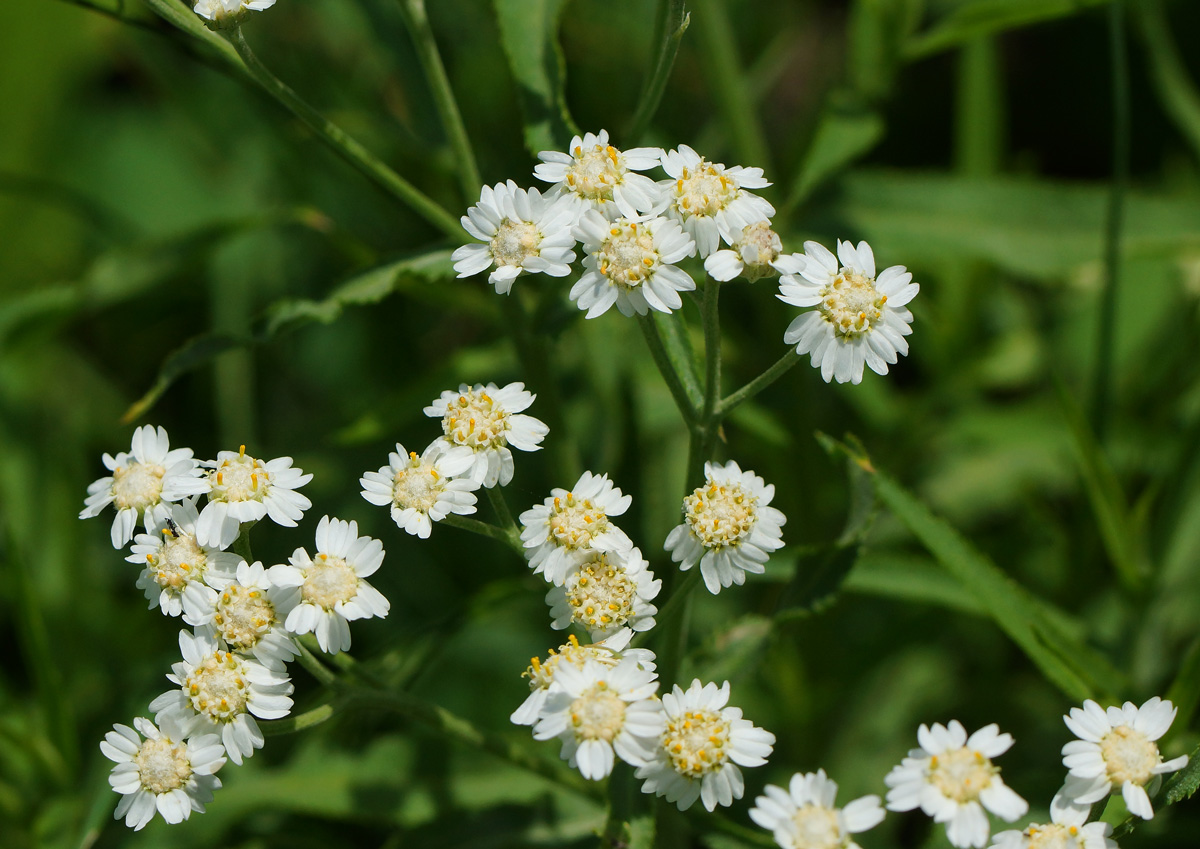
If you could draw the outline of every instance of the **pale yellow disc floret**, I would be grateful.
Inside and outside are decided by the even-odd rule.
[[[507,445],[508,413],[485,392],[471,389],[449,404],[442,423],[445,436],[458,445],[465,445],[477,449],[493,447],[499,448]]]
[[[591,645],[580,645],[575,635],[568,635],[568,643],[556,650],[551,648],[544,662],[537,657],[531,658],[531,664],[521,676],[529,679],[530,690],[546,689],[551,685],[557,665],[562,662],[566,662],[578,668],[582,668],[587,660],[592,660],[609,667],[615,666],[619,660],[612,653]]]
[[[610,743],[622,729],[627,704],[620,698],[609,690],[606,682],[600,681],[573,701],[570,707],[570,717],[576,740],[602,740]]]
[[[159,502],[162,490],[162,480],[166,471],[164,466],[130,460],[128,464],[114,469],[112,490],[115,504],[118,509],[132,508],[140,511]]]
[[[558,545],[571,549],[589,549],[593,539],[608,530],[610,524],[604,509],[593,504],[590,499],[577,500],[571,492],[565,498],[554,496],[552,509],[548,520],[550,535]]]
[[[1145,784],[1153,777],[1152,769],[1163,761],[1156,743],[1147,739],[1143,733],[1125,725],[1121,725],[1109,732],[1100,742],[1101,753],[1106,765],[1109,779],[1115,786],[1122,786],[1127,780],[1141,786]]]
[[[527,257],[539,255],[539,247],[542,237],[536,225],[522,221],[505,218],[490,243],[490,249],[497,266],[521,266]]]
[[[622,567],[611,562],[606,552],[596,560],[584,565],[567,579],[565,586],[567,599],[572,608],[572,620],[591,630],[606,629],[624,624],[633,614],[633,607],[637,586]]]
[[[697,709],[686,712],[678,717],[669,719],[662,740],[662,744],[676,772],[686,777],[697,779],[720,768],[728,759],[727,747],[729,740],[731,723],[715,711],[707,709]]]
[[[305,570],[305,580],[302,586],[302,599],[327,610],[333,610],[339,602],[347,602],[358,594],[358,577],[353,568],[343,558],[320,553],[313,561],[312,565]]]
[[[184,686],[196,711],[218,721],[232,720],[246,711],[249,688],[245,662],[230,652],[216,651],[196,666],[186,680]]]
[[[674,204],[680,213],[686,216],[696,215],[713,216],[729,205],[737,196],[740,190],[737,184],[725,175],[723,171],[703,158],[694,168],[684,168],[681,177],[676,180]]]
[[[835,334],[840,337],[855,338],[868,332],[881,317],[888,297],[876,289],[875,279],[850,269],[842,268],[838,275],[821,290],[820,314],[833,326]]]
[[[275,607],[261,589],[232,585],[219,594],[214,619],[214,624],[220,636],[234,649],[244,651],[253,648],[277,620]]]
[[[742,255],[745,260],[747,254],[757,253],[757,258],[752,262],[747,261],[741,275],[750,282],[775,273],[770,263],[774,262],[782,249],[782,243],[777,233],[772,230],[768,221],[763,220],[744,227],[741,235]]]
[[[613,188],[620,184],[626,171],[620,152],[612,145],[595,145],[586,150],[581,146],[576,146],[572,152],[574,161],[566,170],[565,181],[572,191],[584,198],[597,201],[613,201]]]
[[[610,225],[609,237],[595,254],[600,273],[616,284],[629,288],[634,288],[642,284],[661,264],[659,255],[654,246],[653,235],[636,222],[618,223]]]
[[[978,751],[964,747],[931,757],[929,781],[948,798],[959,803],[964,803],[977,800],[981,792],[991,783],[992,779],[999,771],[988,758]]]
[[[406,466],[396,470],[393,482],[393,504],[400,509],[412,508],[426,513],[436,505],[438,497],[444,488],[444,481],[432,466],[427,467],[415,452],[410,452],[409,462]]]
[[[796,834],[795,846],[805,849],[837,849],[844,846],[846,842],[839,825],[836,811],[820,805],[807,804],[799,807],[792,818]]]
[[[144,789],[151,793],[158,794],[166,793],[183,787],[192,774],[192,768],[186,752],[186,745],[162,737],[157,739],[148,739],[141,746],[133,761],[138,771],[139,779]]]
[[[147,554],[147,563],[152,569],[151,575],[158,585],[164,589],[179,590],[190,581],[195,580],[204,574],[207,562],[207,556],[204,550],[197,542],[193,534],[176,533],[167,528],[162,530],[165,538],[157,553]]]
[[[1024,835],[1028,840],[1027,849],[1076,849],[1079,845],[1078,840],[1079,828],[1073,825],[1069,826],[1058,824],[1048,824],[1037,826],[1031,826],[1024,830]]]
[[[741,483],[719,484],[710,479],[706,485],[698,488],[683,500],[685,519],[692,533],[708,548],[719,548],[738,545],[749,535],[756,521],[757,499],[745,490]]]
[[[246,455],[244,444],[240,449],[238,455],[221,461],[219,465],[207,474],[213,486],[208,500],[230,502],[263,501],[267,494],[270,486],[270,474],[260,460]]]

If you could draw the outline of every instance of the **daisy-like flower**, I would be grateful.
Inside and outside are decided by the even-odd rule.
[[[280,672],[299,653],[294,641],[283,624],[300,599],[300,590],[276,582],[274,570],[265,570],[261,562],[250,564],[241,559],[234,575],[210,575],[209,584],[216,590],[212,602],[197,624],[205,625],[234,652],[251,655],[270,669]]]
[[[1108,823],[1100,822],[1087,823],[1091,805],[1077,805],[1061,793],[1055,796],[1050,805],[1051,824],[1031,824],[1023,830],[1008,830],[995,834],[990,849],[1118,849],[1118,844],[1107,836],[1112,828]]]
[[[815,241],[804,242],[806,254],[777,258],[776,265],[782,272],[778,299],[798,307],[818,307],[795,318],[785,332],[784,343],[796,345],[797,354],[810,354],[812,366],[820,368],[824,381],[861,383],[864,364],[882,376],[909,348],[904,337],[910,334],[913,316],[905,306],[920,290],[904,266],[890,266],[876,277],[873,252],[865,241],[855,246],[839,240],[837,257]]]
[[[664,797],[684,811],[699,798],[707,810],[713,811],[717,805],[727,806],[744,795],[744,781],[739,767],[754,767],[764,765],[775,744],[775,736],[743,719],[740,708],[727,706],[730,692],[728,680],[719,689],[713,682],[703,685],[697,678],[685,692],[676,684],[672,693],[661,696],[665,719],[665,729],[654,750],[654,758],[636,770],[635,777],[645,780],[641,791]]]
[[[248,11],[260,11],[270,8],[275,4],[276,0],[196,0],[194,7],[194,12],[203,18],[222,28],[233,26],[245,16]]]
[[[531,659],[531,664],[521,676],[529,681],[530,694],[509,719],[515,724],[531,726],[535,724],[542,710],[559,669],[569,667],[579,670],[590,660],[607,667],[614,667],[624,659],[632,659],[644,670],[652,673],[655,669],[655,655],[651,650],[639,648],[627,648],[633,634],[632,630],[620,630],[612,637],[600,643],[582,646],[574,635],[568,635],[568,642],[556,650],[550,649],[544,661],[536,657]]]
[[[288,675],[270,669],[258,661],[232,653],[224,643],[204,628],[193,634],[181,630],[179,640],[183,660],[175,664],[167,678],[179,687],[155,698],[149,705],[160,725],[165,721],[191,722],[191,732],[218,734],[230,759],[237,765],[263,745],[264,738],[254,718],[277,719],[286,716],[291,710],[293,686]]]
[[[145,592],[150,608],[159,606],[165,615],[180,616],[190,625],[200,625],[216,600],[216,593],[209,580],[232,575],[241,559],[238,555],[209,546],[201,546],[196,538],[195,527],[199,515],[193,498],[170,505],[170,514],[155,534],[140,534],[136,536],[127,561],[144,566],[136,585]]]
[[[614,305],[624,316],[645,315],[651,309],[667,314],[683,305],[678,292],[695,290],[695,284],[690,275],[673,264],[695,254],[695,242],[675,221],[660,216],[646,220],[623,218],[609,221],[592,209],[582,216],[573,233],[583,243],[585,272],[570,290],[570,296],[590,319],[601,315]]]
[[[544,422],[522,412],[532,404],[536,396],[525,389],[523,383],[509,383],[501,389],[493,383],[470,386],[462,384],[457,391],[447,390],[423,411],[427,416],[442,419],[444,440],[453,445],[469,447],[474,453],[474,463],[462,474],[486,488],[508,485],[513,475],[514,463],[510,445],[522,451],[536,451],[549,429]]]
[[[544,151],[538,154],[541,163],[535,167],[534,174],[538,179],[555,184],[550,188],[572,199],[578,211],[594,209],[611,219],[620,216],[631,218],[653,210],[659,203],[660,192],[654,180],[635,172],[651,169],[659,164],[662,151],[657,148],[638,148],[622,151],[609,144],[608,132],[602,129],[598,134],[586,133],[583,137],[575,136],[572,140],[568,152]]]
[[[378,506],[390,506],[392,518],[400,529],[424,539],[430,536],[433,522],[439,521],[449,514],[469,515],[476,512],[474,491],[479,488],[479,482],[466,477],[456,477],[468,471],[475,464],[475,452],[466,446],[451,446],[442,438],[429,445],[420,457],[414,452],[406,452],[402,444],[397,443],[396,452],[389,454],[389,466],[381,467],[378,472],[365,472],[360,481],[363,497],[369,502]]]
[[[295,634],[314,633],[322,650],[328,653],[347,651],[352,644],[348,621],[374,617],[385,618],[390,608],[388,600],[364,579],[379,570],[385,555],[380,540],[358,535],[357,523],[324,516],[316,529],[316,556],[310,558],[305,548],[297,548],[290,559],[290,563],[271,567],[272,580],[279,585],[300,588],[300,601],[286,617],[285,628]]]
[[[571,568],[579,564],[586,555],[593,551],[628,552],[632,547],[631,539],[611,521],[611,517],[623,514],[630,506],[632,498],[613,485],[606,475],[595,475],[586,470],[571,491],[555,487],[543,502],[522,513],[519,518],[522,525],[521,538],[534,573],[543,573],[546,580],[557,586],[563,585]]]
[[[886,817],[878,796],[872,794],[855,800],[840,808],[834,806],[838,787],[821,769],[814,773],[794,774],[787,789],[766,784],[763,796],[758,797],[749,814],[753,821],[773,834],[774,839],[784,849],[861,849],[852,836],[870,830]]]
[[[483,244],[469,244],[457,248],[452,255],[458,277],[468,277],[494,266],[488,280],[499,294],[508,294],[515,279],[523,273],[543,273],[556,277],[567,276],[574,258],[575,239],[571,231],[577,217],[576,206],[568,198],[544,196],[536,189],[523,190],[512,180],[482,188],[480,200],[461,220],[463,227]]]
[[[281,457],[264,462],[246,454],[244,444],[237,452],[221,451],[215,462],[204,464],[210,467],[208,479],[212,487],[196,526],[196,536],[201,544],[225,548],[236,540],[242,524],[255,522],[268,515],[276,524],[294,528],[306,509],[311,508],[311,500],[294,490],[310,482],[312,475],[292,466],[292,457]]]
[[[117,723],[100,745],[103,755],[116,763],[109,776],[109,783],[116,792],[122,795],[114,814],[115,819],[125,818],[126,825],[140,831],[158,811],[167,823],[175,824],[187,819],[193,811],[201,814],[222,782],[214,775],[226,763],[225,752],[217,736],[211,734],[188,736],[184,725],[172,718],[164,718],[157,726],[146,718],[134,718],[134,728]]]
[[[563,584],[552,588],[545,597],[551,608],[552,627],[561,630],[575,623],[587,630],[593,642],[603,641],[624,627],[638,633],[652,628],[657,608],[650,603],[659,593],[662,581],[655,579],[639,549],[632,547],[627,552],[591,550],[580,563],[569,571]]]
[[[728,281],[740,276],[750,282],[780,273],[775,263],[782,251],[780,236],[771,229],[769,221],[764,220],[743,227],[739,233],[724,236],[732,248],[715,251],[705,259],[704,267],[709,276],[718,281]]]
[[[154,534],[169,516],[168,504],[208,491],[209,485],[204,479],[190,448],[170,449],[168,435],[164,428],[146,425],[134,431],[129,452],[119,452],[115,458],[105,452],[101,461],[113,475],[96,480],[88,486],[85,507],[78,516],[82,519],[97,516],[111,503],[117,512],[110,532],[113,548],[120,549],[132,539],[137,522],[141,519],[147,534]]]
[[[658,687],[656,674],[643,668],[633,658],[626,658],[613,667],[590,659],[580,669],[569,664],[560,667],[533,731],[536,740],[559,738],[562,742],[561,757],[588,779],[599,780],[610,774],[614,765],[614,755],[634,766],[642,766],[651,756],[664,725],[660,703],[653,697]]]
[[[952,846],[981,848],[987,845],[990,828],[985,809],[1010,823],[1028,812],[1026,801],[1005,785],[991,759],[1001,755],[1011,747],[1014,738],[1008,733],[1000,733],[996,724],[988,725],[968,737],[961,723],[953,719],[946,727],[936,723],[931,728],[922,724],[918,731],[919,748],[911,750],[906,758],[885,777],[888,810],[909,811],[919,807],[936,822],[945,823],[947,836]]]
[[[680,222],[685,230],[695,240],[700,258],[707,258],[718,250],[722,233],[731,234],[742,232],[743,228],[770,217],[776,213],[770,202],[745,190],[764,188],[772,184],[764,178],[762,168],[729,167],[708,161],[687,145],[680,145],[677,149],[663,153],[662,167],[671,178],[658,184],[668,197],[666,215]]]
[[[736,462],[730,461],[723,466],[710,462],[705,463],[706,482],[683,500],[684,522],[672,530],[665,542],[665,548],[685,572],[699,562],[704,582],[710,593],[717,594],[721,588],[745,583],[745,572],[762,573],[771,552],[783,546],[781,528],[786,522],[785,514],[769,505],[774,495],[774,485],[768,485],[752,471],[742,471]]]
[[[1179,770],[1189,763],[1186,755],[1165,762],[1156,743],[1172,725],[1177,711],[1170,701],[1156,696],[1148,700],[1139,708],[1131,702],[1105,710],[1092,700],[1085,700],[1082,709],[1073,707],[1063,721],[1079,739],[1068,743],[1062,748],[1063,764],[1070,770],[1062,793],[1081,805],[1090,805],[1119,790],[1130,813],[1147,820],[1154,815],[1148,792],[1156,792],[1162,775]]]

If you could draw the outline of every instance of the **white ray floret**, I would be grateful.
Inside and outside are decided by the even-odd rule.
[[[674,264],[695,254],[695,243],[676,221],[660,217],[645,219],[618,218],[610,222],[593,210],[588,210],[581,218],[573,233],[583,244],[585,272],[571,289],[570,296],[589,319],[601,315],[614,305],[624,316],[645,315],[650,309],[667,314],[683,305],[679,292],[695,290],[695,283],[688,273]]]
[[[507,485],[511,481],[514,469],[514,458],[509,446],[525,451],[537,451],[549,428],[538,419],[523,413],[537,397],[525,389],[523,383],[516,382],[499,388],[495,383],[468,385],[462,384],[457,391],[446,390],[423,411],[428,416],[441,419],[445,441],[451,445],[468,447],[473,451],[474,461],[463,475],[488,488]]]
[[[683,811],[700,799],[707,810],[713,811],[717,805],[727,806],[744,795],[744,780],[739,767],[754,767],[764,765],[775,744],[775,736],[744,719],[740,708],[727,706],[730,692],[727,680],[719,689],[714,683],[703,685],[698,679],[685,691],[675,684],[672,693],[662,695],[665,729],[654,750],[654,759],[636,770],[635,777],[645,780],[641,791],[664,797]]]
[[[873,251],[865,241],[856,246],[839,240],[836,257],[820,244],[810,241],[804,244],[806,254],[779,257],[774,265],[782,271],[778,299],[798,307],[818,307],[794,318],[784,335],[785,344],[795,345],[797,354],[809,354],[813,367],[820,368],[824,381],[861,383],[864,365],[882,376],[909,349],[905,337],[911,334],[912,313],[905,307],[920,290],[904,266],[890,266],[876,277]]]
[[[280,457],[265,462],[246,454],[244,444],[237,452],[221,451],[215,461],[203,464],[209,468],[207,476],[212,488],[196,526],[196,536],[201,544],[225,548],[237,539],[241,525],[258,521],[267,516],[280,526],[293,527],[311,505],[310,499],[294,490],[310,482],[312,475],[292,466],[292,457]]]
[[[687,145],[680,145],[677,149],[663,153],[662,166],[671,179],[659,183],[668,200],[665,214],[680,222],[696,243],[699,256],[705,259],[717,251],[723,234],[739,234],[745,227],[771,217],[776,212],[770,203],[746,190],[769,187],[771,183],[765,179],[761,168],[736,166],[730,167],[708,161]]]
[[[775,264],[782,251],[780,236],[771,229],[769,221],[764,220],[745,226],[738,233],[725,235],[725,239],[732,247],[714,252],[705,259],[704,267],[709,276],[715,280],[725,282],[740,276],[751,282],[765,277],[778,275],[779,271]]]
[[[1076,804],[1059,792],[1053,799],[1050,806],[1051,820],[1050,824],[1032,824],[1021,830],[1008,830],[995,834],[990,849],[1119,849],[1118,844],[1108,836],[1113,828],[1108,823],[1100,822],[1087,823],[1091,806]]]
[[[122,797],[115,808],[114,819],[124,818],[127,826],[139,831],[149,823],[157,811],[167,823],[174,824],[187,820],[192,812],[202,813],[221,783],[215,774],[225,763],[225,750],[215,734],[189,736],[185,725],[171,718],[163,718],[157,726],[148,719],[139,717],[133,720],[134,727],[117,724],[100,745],[102,753],[116,764],[110,772],[109,783]]]
[[[81,519],[96,517],[111,503],[117,512],[112,524],[111,539],[114,548],[119,549],[129,543],[140,518],[147,534],[155,534],[169,516],[169,503],[209,491],[209,486],[190,448],[170,449],[167,432],[161,427],[146,425],[133,431],[130,452],[120,452],[114,457],[106,453],[102,457],[102,463],[113,474],[90,483],[84,509],[78,514]]]
[[[840,808],[834,806],[838,787],[821,769],[815,773],[795,774],[790,781],[787,789],[773,785],[765,785],[763,796],[758,797],[749,814],[753,821],[771,833],[781,849],[862,849],[854,840],[854,835],[870,830],[884,820],[885,812],[877,795],[870,795],[859,798]]]
[[[241,559],[238,555],[209,546],[201,546],[196,539],[195,526],[199,515],[193,498],[170,505],[169,515],[155,534],[137,534],[126,560],[144,567],[136,583],[145,593],[151,609],[158,605],[165,615],[180,616],[190,625],[200,625],[216,601],[216,593],[209,580],[233,575]]]
[[[1171,702],[1156,696],[1148,700],[1139,708],[1131,702],[1105,710],[1092,700],[1085,700],[1082,709],[1073,707],[1063,721],[1079,739],[1068,743],[1062,748],[1063,764],[1070,770],[1062,792],[1077,803],[1088,805],[1100,801],[1111,793],[1120,792],[1130,813],[1147,820],[1154,816],[1149,794],[1156,791],[1162,775],[1182,769],[1189,762],[1186,755],[1164,762],[1156,742],[1164,735],[1174,721],[1176,709]]]
[[[167,678],[179,687],[155,698],[149,705],[160,724],[168,719],[189,724],[189,733],[212,733],[218,735],[230,759],[237,765],[263,745],[264,739],[254,717],[276,720],[287,715],[291,710],[293,685],[285,673],[272,670],[258,661],[231,652],[225,644],[204,628],[194,634],[181,630],[179,640],[183,661],[174,664]]]
[[[277,0],[196,0],[194,7],[194,12],[203,18],[221,27],[231,26],[243,18],[248,11],[260,11],[265,10],[273,6]]]
[[[560,756],[587,779],[600,780],[611,773],[615,756],[634,766],[641,766],[650,759],[665,724],[660,703],[653,697],[658,687],[656,674],[640,666],[634,658],[627,658],[612,666],[588,659],[580,669],[570,664],[559,667],[533,731],[536,740],[560,739],[562,743]]]
[[[786,522],[785,514],[769,505],[774,495],[774,485],[768,485],[752,471],[742,471],[735,461],[723,465],[705,462],[706,482],[683,500],[684,522],[672,530],[665,542],[665,548],[684,572],[699,563],[705,586],[715,595],[721,588],[745,583],[745,573],[762,573],[771,552],[782,547],[782,527]]]
[[[516,278],[525,273],[543,273],[556,277],[567,276],[575,258],[573,229],[577,216],[577,207],[568,197],[542,196],[536,188],[525,190],[510,180],[492,187],[483,186],[478,204],[471,207],[461,221],[464,228],[484,244],[469,244],[457,248],[451,256],[459,278],[475,275],[491,267],[489,282],[499,294],[508,294]]]
[[[536,505],[520,515],[522,541],[535,574],[543,574],[547,581],[557,586],[562,585],[571,569],[592,551],[608,551],[627,552],[633,547],[629,537],[611,521],[611,517],[623,514],[630,506],[632,498],[613,485],[606,475],[595,475],[586,470],[570,491],[555,487],[541,505]]]
[[[990,827],[985,809],[1009,823],[1024,816],[1028,809],[1026,801],[1005,785],[992,761],[1011,747],[1014,738],[1009,734],[999,732],[997,725],[991,724],[968,736],[961,723],[954,719],[946,726],[936,723],[931,727],[922,724],[918,731],[919,748],[911,750],[906,758],[884,778],[889,789],[886,806],[892,811],[909,811],[918,808],[939,823],[945,823],[947,836],[952,846],[981,848],[987,845]]]
[[[379,570],[385,555],[380,540],[358,535],[357,523],[324,516],[319,523],[316,532],[316,556],[310,557],[304,548],[297,548],[287,564],[271,567],[271,579],[280,585],[299,588],[300,600],[287,616],[284,627],[294,634],[314,633],[322,650],[329,653],[347,651],[351,645],[349,621],[374,617],[385,618],[391,608],[388,600],[365,579]]]
[[[210,576],[209,583],[216,592],[211,604],[196,624],[206,626],[234,652],[251,655],[269,668],[281,672],[298,653],[295,642],[284,626],[285,621],[300,599],[300,591],[294,587],[281,584],[275,580],[275,571],[264,569],[261,562],[249,563],[240,559],[234,575],[221,574]]]
[[[607,131],[601,129],[598,134],[587,133],[573,138],[567,152],[543,151],[537,155],[542,162],[535,167],[534,174],[538,179],[554,184],[550,189],[573,201],[577,215],[592,208],[610,219],[622,216],[633,218],[653,210],[660,204],[660,191],[654,181],[638,172],[657,167],[663,152],[658,148],[638,148],[622,151],[611,145]]]
[[[475,463],[475,453],[469,446],[451,446],[443,439],[437,439],[427,447],[420,457],[414,452],[406,452],[403,444],[397,443],[396,452],[389,454],[389,464],[375,472],[366,472],[360,480],[364,499],[378,506],[389,506],[392,520],[406,532],[424,539],[430,536],[432,525],[450,514],[468,515],[476,512],[476,497],[474,493],[480,486],[479,482],[463,476]]]
[[[657,609],[651,602],[661,590],[661,581],[656,579],[638,548],[633,547],[627,551],[591,551],[575,566],[570,569],[563,584],[552,588],[546,595],[554,628],[561,630],[576,624],[585,629],[593,642],[604,640],[626,627],[637,633],[652,628]]]

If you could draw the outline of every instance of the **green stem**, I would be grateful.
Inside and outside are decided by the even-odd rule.
[[[411,34],[421,64],[431,88],[435,104],[444,130],[458,163],[460,183],[466,200],[471,201],[478,196],[481,182],[478,168],[454,93],[441,58],[427,15],[424,0],[400,0],[400,9]]]
[[[474,533],[489,537],[505,544],[524,557],[525,549],[514,527],[512,530],[502,528],[477,520],[468,517],[455,514],[449,514],[440,521],[444,524]]]
[[[487,496],[502,527],[508,534],[519,536],[519,530],[508,505],[499,486],[486,489]]]
[[[1131,6],[1139,25],[1139,29],[1146,46],[1145,55],[1149,63],[1156,93],[1161,101],[1164,112],[1172,119],[1176,127],[1190,144],[1195,155],[1200,158],[1200,95],[1190,77],[1177,45],[1173,39],[1160,0],[1141,0]]]
[[[326,702],[313,709],[281,719],[265,721],[260,720],[258,723],[265,737],[278,736],[303,731],[321,724],[335,716],[336,708],[332,702]]]
[[[339,127],[326,119],[265,67],[250,48],[239,25],[230,34],[231,42],[244,63],[251,76],[266,92],[298,118],[322,140],[347,161],[375,183],[398,198],[433,225],[454,240],[464,240],[467,235],[456,218],[377,158],[356,140]],[[164,0],[149,0],[158,4]]]
[[[691,399],[682,379],[680,371],[665,347],[653,317],[649,314],[638,315],[638,322],[651,353],[653,359],[686,423],[691,427],[697,421],[697,406]]]
[[[707,426],[711,426],[719,398],[721,365],[721,346],[720,325],[718,304],[720,288],[720,283],[710,277],[705,284],[703,306],[703,329],[705,341],[705,392],[702,422]]]
[[[803,359],[802,355],[797,354],[792,348],[760,375],[722,400],[717,406],[715,414],[717,419],[721,420],[740,404],[752,398],[778,379]]]
[[[698,566],[694,566],[691,570],[685,573],[666,602],[655,616],[655,634],[660,633],[662,628],[674,622],[684,611],[684,599],[689,596],[701,579],[701,573]],[[651,632],[641,632],[635,636],[631,642],[634,646],[642,644]],[[664,680],[668,680],[663,676],[659,675]]]
[[[254,562],[252,550],[249,539],[249,534],[251,530],[257,522],[253,521],[245,524],[241,525],[238,536],[230,547],[231,551],[236,554],[250,564]]]
[[[298,641],[297,646],[299,650],[299,662],[325,687],[332,687],[338,686],[338,679],[335,673],[310,651],[303,641]]]
[[[660,103],[673,67],[680,42],[690,23],[690,15],[686,10],[685,0],[660,0],[654,38],[659,48],[651,72],[646,78],[629,130],[624,140],[625,146],[632,146],[644,135]]]

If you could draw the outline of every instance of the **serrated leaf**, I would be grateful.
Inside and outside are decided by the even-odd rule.
[[[973,0],[955,6],[953,10],[939,19],[926,31],[910,39],[904,49],[905,58],[912,59],[923,57],[958,45],[975,37],[1053,20],[1077,14],[1090,7],[1108,4],[1109,0]]]
[[[517,92],[518,99],[524,118],[525,145],[532,155],[545,150],[565,150],[572,135],[579,133],[567,111],[564,92],[565,76],[565,62],[557,40],[559,19],[567,0],[492,0],[499,25],[501,42]]]

